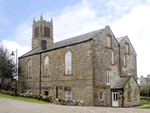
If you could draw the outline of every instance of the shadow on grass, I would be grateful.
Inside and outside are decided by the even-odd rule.
[[[24,101],[29,102],[43,104],[53,104],[51,103],[50,103],[42,101],[35,99],[22,97],[16,97],[9,95],[7,95],[0,93],[0,97],[7,98],[11,99]]]

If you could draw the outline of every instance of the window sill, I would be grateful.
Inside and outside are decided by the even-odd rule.
[[[106,47],[106,49],[112,49],[112,47]]]
[[[100,102],[104,102],[103,98],[102,100],[101,98]]]
[[[110,86],[110,83],[107,83],[108,86]]]
[[[72,74],[64,74],[64,76],[72,76]]]

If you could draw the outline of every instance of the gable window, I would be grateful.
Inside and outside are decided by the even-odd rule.
[[[126,67],[126,55],[124,53],[124,67]]]
[[[129,44],[128,43],[124,44],[126,45],[126,54],[129,54]]]
[[[71,90],[65,90],[66,101],[67,100],[71,100],[72,98],[71,94]]]
[[[115,64],[114,52],[113,50],[112,53],[112,64]]]
[[[106,70],[107,80],[107,85],[110,85],[110,70]]]
[[[103,100],[103,92],[100,92],[100,100]]]
[[[28,77],[31,77],[31,60],[29,60],[28,63]]]
[[[111,43],[111,37],[107,35],[106,38],[106,46],[110,48],[111,48],[112,44]]]
[[[72,65],[72,55],[70,51],[66,51],[68,52],[65,54],[65,74],[71,74],[72,72],[71,73]]]
[[[48,72],[49,62],[49,57],[47,55],[44,60],[44,76],[48,76]]]

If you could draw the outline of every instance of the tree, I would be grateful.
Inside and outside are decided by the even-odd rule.
[[[16,71],[16,66],[14,62],[9,53],[8,49],[3,46],[2,44],[0,47],[0,63],[1,77],[2,75],[1,80],[1,90],[3,88],[4,78],[9,78],[13,79],[14,75],[15,77]]]

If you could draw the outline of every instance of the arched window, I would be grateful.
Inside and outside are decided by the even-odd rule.
[[[29,60],[28,63],[28,77],[31,77],[31,60]]]
[[[71,74],[72,64],[72,55],[70,51],[67,51],[66,55],[65,56],[65,74]]]
[[[44,76],[48,76],[48,72],[49,62],[49,57],[47,55],[44,60]]]

